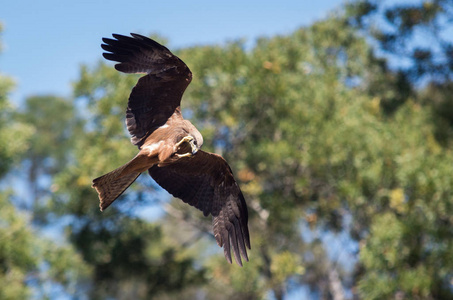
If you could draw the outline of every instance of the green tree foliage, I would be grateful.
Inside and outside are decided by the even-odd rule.
[[[389,119],[381,103],[399,93],[399,78],[387,68],[385,60],[376,58],[365,39],[340,14],[289,35],[259,39],[249,52],[240,41],[220,46],[195,47],[181,50],[179,54],[196,75],[183,102],[183,109],[204,133],[207,150],[219,152],[231,163],[251,208],[252,260],[241,269],[226,264],[219,253],[198,258],[210,283],[200,289],[212,299],[244,298],[262,298],[271,290],[279,300],[291,289],[290,282],[297,285],[309,284],[310,288],[327,298],[342,291],[342,282],[355,277],[353,285],[363,298],[392,297],[400,293],[412,298],[434,297],[448,295],[449,245],[450,212],[448,202],[451,170],[450,151],[436,141],[432,110],[422,107],[408,96]],[[134,207],[147,206],[153,199],[146,194],[150,184],[139,185],[101,216],[93,207],[96,197],[89,187],[90,179],[130,159],[136,150],[127,141],[123,123],[125,100],[136,81],[134,76],[123,76],[110,67],[100,64],[92,70],[84,68],[76,85],[76,97],[87,104],[86,132],[78,138],[74,154],[75,162],[59,175],[57,182],[65,213],[69,212],[80,219],[71,229],[72,240],[88,262],[96,267],[95,282],[111,286],[114,281],[118,289],[109,293],[119,298],[131,283],[126,278],[133,278],[136,285],[150,288],[141,297],[163,291],[173,286],[171,278],[159,287],[150,275],[162,267],[149,258],[149,248],[164,248],[158,228],[134,217]],[[361,247],[358,272],[352,274],[328,259],[329,247],[318,238],[310,242],[302,238],[302,228],[335,233],[347,232]],[[198,224],[195,230],[209,228],[209,221],[176,200],[170,203],[170,216],[161,220],[162,228],[172,236],[186,224]],[[183,260],[173,257],[177,272],[186,271],[179,287],[191,286],[198,274],[192,270],[194,261],[178,239],[170,239],[171,250],[182,253]],[[146,268],[131,277],[129,265],[134,265],[133,257]],[[211,240],[201,239],[199,249],[215,243]],[[387,88],[386,93],[379,93],[375,83]],[[342,228],[347,218],[353,219],[347,229]],[[158,258],[166,250],[158,250]],[[186,264],[189,269],[179,269]]]
[[[34,241],[33,235],[27,227],[27,223],[23,215],[18,214],[9,200],[4,191],[0,196],[0,280],[2,283],[2,289],[0,289],[0,299],[24,299],[30,296],[30,290],[25,284],[27,273],[35,269],[37,264],[37,260],[33,253]]]
[[[78,119],[72,102],[67,99],[53,96],[33,96],[26,99],[24,104],[20,111],[16,112],[15,117],[18,121],[31,127],[39,134],[34,134],[28,139],[29,147],[22,157],[22,165],[23,169],[27,170],[28,175],[27,179],[32,197],[31,201],[23,205],[33,210],[35,222],[46,216],[47,210],[46,206],[51,199],[52,185],[52,177],[60,171],[71,160],[70,151],[73,147],[74,137],[81,133],[81,123]]]
[[[31,293],[25,284],[27,272],[35,269],[37,262],[33,254],[33,235],[27,227],[27,222],[23,215],[17,213],[10,201],[11,193],[3,189],[0,194],[0,281],[3,287],[0,290],[0,299],[10,299],[25,298]],[[23,124],[13,122],[11,116],[13,112],[13,108],[11,104],[8,100],[8,94],[13,86],[13,81],[5,75],[0,75],[0,178],[3,178],[15,162],[17,163],[20,158],[20,154],[27,150],[27,141],[31,133],[31,129]]]
[[[70,245],[58,245],[47,238],[37,237],[39,232],[31,227],[29,215],[23,212],[19,212],[10,201],[12,197],[11,192],[3,190],[0,196],[0,281],[2,285],[0,292],[0,299],[25,299],[38,296],[45,298],[55,294],[50,287],[63,287],[64,292],[75,297],[80,296],[78,285],[86,276],[89,271],[88,267]]]
[[[76,295],[75,284],[79,279],[84,277],[89,268],[83,262],[70,246],[57,245],[46,238],[40,238],[35,234],[39,232],[31,227],[30,213],[18,211],[13,204],[14,191],[1,184],[0,189],[0,299],[25,299],[33,295],[49,296],[51,292],[42,286],[46,284],[61,285],[69,293]],[[16,118],[16,111],[8,99],[8,95],[13,86],[13,81],[6,76],[0,74],[0,178],[4,179],[8,172],[20,162],[32,144],[33,136],[37,134],[36,128]]]
[[[374,37],[384,51],[400,60],[406,60],[400,67],[416,82],[428,76],[430,80],[442,82],[452,80],[453,62],[453,41],[448,33],[451,29],[453,12],[453,3],[448,0],[402,1],[396,3],[389,1],[360,0],[351,2],[347,6],[347,10],[350,15],[350,24],[366,30],[367,35]]]
[[[289,280],[304,284],[312,276],[319,276],[313,287],[327,296],[336,294],[330,271],[333,262],[325,264],[324,269],[309,263],[317,244],[309,245],[301,238],[301,222],[308,222],[316,228],[330,232],[342,232],[346,217],[352,216],[349,233],[361,246],[359,267],[367,271],[355,274],[360,295],[365,298],[387,298],[402,294],[410,298],[444,298],[451,296],[448,273],[451,269],[451,175],[452,171],[451,150],[442,146],[436,139],[435,116],[430,108],[421,106],[406,93],[406,99],[390,119],[380,102],[388,100],[388,94],[398,94],[401,88],[398,76],[391,72],[383,59],[378,59],[364,38],[340,14],[289,35],[258,40],[254,48],[248,53],[239,42],[220,47],[207,47],[184,50],[180,54],[196,75],[186,100],[197,124],[202,124],[207,147],[220,151],[231,162],[253,211],[252,224],[254,247],[251,255],[257,264],[261,293],[271,288],[278,299],[288,288]],[[394,263],[389,265],[385,256],[378,262],[384,251],[393,251]],[[386,88],[379,93],[369,90],[377,82]],[[238,274],[231,268],[230,287]],[[378,286],[374,278],[386,278]],[[387,236],[390,227],[398,233]],[[321,286],[323,279],[330,283]]]
[[[31,129],[22,123],[17,123],[13,121],[12,116],[14,109],[11,103],[9,102],[7,97],[14,84],[10,78],[4,75],[0,74],[0,142],[1,140],[0,149],[0,176],[4,176],[9,171],[13,164],[19,160],[21,154],[27,150],[28,144],[28,138],[31,133]]]
[[[360,0],[351,2],[346,5],[349,25],[357,28],[377,45],[381,54],[389,58],[392,63],[392,68],[397,70],[396,74],[390,75],[394,72],[387,75],[396,77],[395,86],[390,92],[385,88],[386,80],[373,82],[369,91],[374,94],[380,94],[384,89],[389,96],[382,100],[381,104],[388,112],[392,112],[410,96],[424,105],[432,106],[438,115],[436,136],[441,144],[449,143],[451,139],[451,124],[453,124],[453,116],[451,92],[451,83],[453,79],[453,40],[450,32],[453,24],[453,2],[448,0],[410,1],[393,2],[389,1]],[[420,92],[421,85],[425,87],[428,97],[414,95]],[[388,63],[382,66],[388,67]]]

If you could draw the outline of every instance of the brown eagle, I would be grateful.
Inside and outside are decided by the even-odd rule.
[[[245,200],[228,164],[221,156],[200,150],[203,144],[203,137],[191,122],[184,119],[181,113],[180,104],[183,93],[192,80],[192,73],[186,64],[162,45],[142,35],[131,33],[131,37],[112,33],[114,39],[104,38],[101,47],[109,53],[102,53],[106,59],[117,62],[114,69],[126,73],[142,73],[147,74],[139,79],[130,95],[126,112],[126,122],[127,128],[132,137],[131,142],[139,147],[139,152],[132,160],[120,167],[100,177],[93,180],[93,186],[99,194],[101,212],[105,209],[127,189],[138,177],[142,172],[147,171],[156,182],[174,196],[202,211],[205,216],[212,215],[214,235],[218,245],[224,248],[224,256],[231,263],[231,246],[238,265],[242,266],[241,256],[248,261],[246,246],[250,250],[250,241],[248,227],[248,213]]]

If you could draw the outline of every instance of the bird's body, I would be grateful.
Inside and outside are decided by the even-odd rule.
[[[219,246],[224,247],[225,256],[231,264],[230,243],[233,248],[237,264],[242,265],[241,256],[248,261],[246,247],[251,248],[247,224],[248,214],[245,200],[233,176],[231,169],[221,156],[200,150],[203,144],[203,137],[193,124],[182,117],[180,106],[181,97],[192,79],[192,74],[187,66],[166,48],[151,39],[135,34],[130,37],[113,34],[114,39],[103,38],[102,48],[112,53],[104,53],[105,58],[119,62],[115,67],[119,71],[127,73],[143,73],[148,74],[138,80],[130,95],[126,112],[126,125],[132,137],[131,142],[139,147],[139,152],[133,159],[124,165],[100,177],[93,180],[93,186],[99,194],[101,211],[105,209],[127,189],[138,177],[143,172],[147,171],[155,181],[174,196],[203,211],[205,217],[210,213],[213,217],[214,235]]]

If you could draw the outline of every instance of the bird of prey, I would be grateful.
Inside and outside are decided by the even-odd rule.
[[[130,94],[126,112],[126,122],[127,128],[132,137],[131,142],[139,148],[138,154],[131,160],[122,166],[94,180],[92,185],[99,194],[101,211],[105,209],[127,189],[138,177],[143,172],[147,171],[156,182],[174,196],[202,211],[205,216],[212,215],[213,231],[218,245],[224,248],[224,255],[231,264],[231,246],[238,265],[242,266],[241,256],[248,261],[246,246],[250,250],[250,241],[248,227],[248,213],[246,203],[242,193],[227,162],[219,155],[202,151],[203,137],[191,122],[184,119],[181,113],[180,104],[183,93],[192,80],[192,73],[185,63],[162,45],[153,40],[141,35],[131,33],[131,36],[112,34],[113,38],[103,38],[101,47],[108,52],[102,53],[105,59],[117,62],[114,69],[126,73],[142,73],[147,75],[140,78]]]

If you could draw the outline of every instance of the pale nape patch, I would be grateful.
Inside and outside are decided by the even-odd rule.
[[[143,150],[147,150],[151,153],[158,149],[160,146],[164,141],[159,141],[159,142],[151,144],[152,145],[147,145],[143,147]]]

